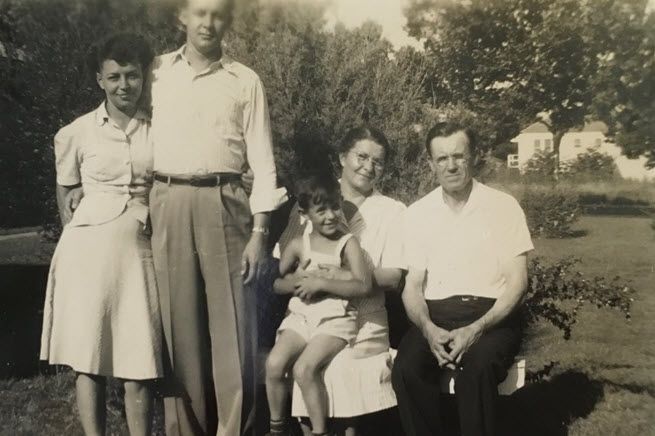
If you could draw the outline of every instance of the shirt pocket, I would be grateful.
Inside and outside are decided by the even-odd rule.
[[[82,164],[83,170],[90,179],[99,182],[111,182],[116,180],[123,174],[131,170],[131,163],[128,156],[123,158],[117,153],[112,153],[97,147],[89,147],[83,155],[83,162]]]

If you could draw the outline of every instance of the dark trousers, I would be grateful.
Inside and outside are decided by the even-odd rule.
[[[462,357],[461,368],[457,372],[455,380],[455,392],[462,436],[489,436],[497,434],[496,411],[498,399],[497,385],[504,380],[520,345],[520,329],[516,317],[512,316],[492,330],[485,333]],[[416,326],[411,326],[399,346],[393,369],[392,380],[397,397],[399,411],[404,431],[407,436],[442,435],[444,432],[439,411],[440,403],[440,378],[442,371],[425,338]],[[436,325],[449,331],[469,324],[479,318],[491,308],[496,300],[487,298],[455,296],[442,300],[427,300],[431,319]]]

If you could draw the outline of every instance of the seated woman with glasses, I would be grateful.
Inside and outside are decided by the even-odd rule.
[[[396,405],[396,399],[391,383],[392,356],[390,352],[388,319],[385,304],[385,291],[398,289],[404,269],[400,228],[401,215],[406,208],[403,204],[380,193],[376,187],[383,173],[385,161],[390,151],[390,145],[382,132],[370,126],[359,126],[348,131],[339,147],[339,161],[342,167],[340,187],[343,198],[343,213],[349,232],[357,236],[372,272],[372,290],[369,295],[350,302],[357,307],[357,333],[353,341],[330,361],[325,370],[324,380],[328,398],[327,416],[334,418],[331,430],[348,435],[356,435],[361,424],[360,418],[365,415],[392,408]],[[309,224],[300,222],[298,214],[291,211],[289,224],[280,240],[281,248],[296,235],[310,231]],[[321,271],[296,271],[297,281],[307,274],[322,274],[332,278],[349,279],[351,272],[326,265]],[[292,416],[307,417],[307,410],[299,388],[295,384],[292,402]],[[306,435],[311,434],[308,426],[303,424],[303,430]]]

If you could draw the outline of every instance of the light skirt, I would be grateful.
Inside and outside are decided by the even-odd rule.
[[[46,292],[40,358],[52,364],[68,365],[78,372],[136,380],[157,378],[163,375],[161,355],[161,323],[150,241],[142,226],[129,207],[121,216],[100,225],[65,227],[52,259]]]
[[[391,372],[393,360],[391,352],[384,352],[376,355],[364,357],[357,357],[353,355],[353,348],[346,348],[335,357],[325,371],[324,380],[328,394],[328,416],[338,418],[353,417],[391,408],[397,405],[396,397],[391,384]],[[307,416],[307,412],[298,383],[294,383],[292,402],[292,415],[298,417]]]

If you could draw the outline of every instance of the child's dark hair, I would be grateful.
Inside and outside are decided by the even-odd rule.
[[[340,186],[334,175],[327,171],[321,171],[308,174],[299,177],[295,185],[295,191],[299,207],[306,211],[311,205],[328,205],[332,206],[340,204],[341,199]]]
[[[113,60],[119,64],[124,65],[130,63],[139,64],[144,74],[148,69],[154,58],[154,53],[150,46],[142,36],[132,33],[116,33],[102,40],[93,47],[89,59],[89,66],[92,72],[100,72],[104,61],[109,60]]]

